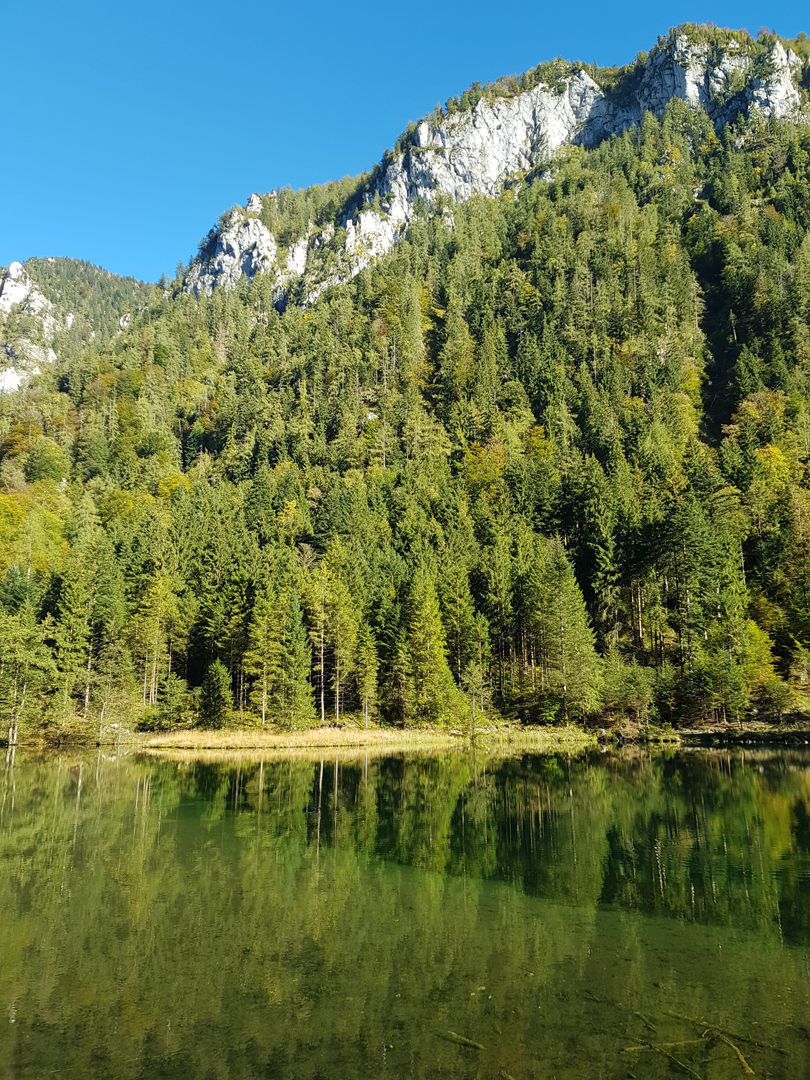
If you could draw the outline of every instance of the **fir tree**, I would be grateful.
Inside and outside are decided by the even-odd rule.
[[[297,593],[293,591],[286,599],[281,625],[278,659],[272,697],[275,719],[280,727],[301,729],[311,726],[315,719],[312,688],[309,679],[312,659],[306,631],[303,625],[301,606]]]

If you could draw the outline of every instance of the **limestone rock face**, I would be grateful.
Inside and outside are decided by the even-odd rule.
[[[509,173],[530,170],[541,155],[549,155],[564,145],[581,139],[592,144],[609,133],[604,97],[596,83],[582,70],[565,82],[562,94],[541,85],[510,100],[497,100],[491,104],[481,101],[470,113],[451,116],[437,126],[425,120],[416,127],[413,147],[389,165],[379,186],[380,195],[386,199],[391,217],[399,224],[409,218],[416,198],[428,199],[438,191],[454,199],[465,199],[477,192],[493,196]]]
[[[768,118],[788,117],[797,113],[800,107],[801,99],[796,84],[801,72],[802,66],[799,57],[791,51],[785,49],[781,42],[776,42],[770,55],[771,69],[764,77],[754,76],[747,91],[748,99],[751,105],[757,108]]]
[[[476,194],[495,195],[510,177],[519,176],[552,159],[555,153],[568,144],[591,146],[640,122],[648,111],[660,117],[673,97],[705,111],[718,127],[755,109],[767,118],[793,116],[802,106],[797,85],[802,62],[777,40],[756,60],[733,38],[720,48],[690,41],[687,34],[673,32],[649,54],[634,91],[609,98],[585,70],[577,70],[553,87],[541,85],[514,97],[480,101],[471,111],[421,121],[404,152],[391,156],[365,193],[360,207],[344,213],[338,222],[346,238],[336,251],[333,225],[317,230],[313,224],[284,252],[270,231],[254,216],[262,213],[263,197],[253,193],[243,211],[236,207],[210,249],[193,262],[185,286],[188,291],[209,294],[215,286],[233,287],[242,275],[271,274],[280,303],[293,293],[304,302],[312,302],[327,287],[347,280],[390,250],[423,206],[442,200],[453,202]]]
[[[13,367],[0,370],[0,392],[12,392],[18,390],[24,379],[23,373],[18,371]]]
[[[63,326],[56,317],[52,304],[43,295],[19,262],[12,262],[0,283],[0,314],[9,315],[17,305],[27,314],[35,316],[41,323],[43,336],[50,339]]]
[[[272,233],[257,219],[240,220],[238,215],[232,213],[230,222],[218,231],[213,252],[205,259],[199,259],[193,264],[186,282],[186,290],[209,295],[215,285],[222,284],[227,288],[234,286],[243,274],[252,279],[258,272],[272,272],[277,264],[278,246]]]
[[[646,110],[661,115],[672,97],[681,98],[694,107],[702,107],[719,127],[741,112],[747,116],[752,107],[759,109],[766,118],[789,116],[800,108],[800,97],[796,84],[802,66],[799,58],[777,41],[770,47],[768,55],[757,64],[735,41],[729,42],[718,56],[706,44],[690,44],[685,35],[677,35],[667,47],[655,50],[649,58],[639,92],[636,113],[640,118]]]
[[[9,316],[18,311],[34,318],[36,335],[40,343],[33,341],[27,336],[12,335],[13,345],[8,343],[9,338],[0,337],[0,392],[14,391],[31,375],[38,373],[43,365],[53,363],[56,359],[56,355],[50,344],[55,334],[65,327],[69,328],[73,318],[70,313],[64,321],[58,318],[54,307],[45,297],[20,263],[13,261],[0,282],[0,332],[8,328],[6,321]]]

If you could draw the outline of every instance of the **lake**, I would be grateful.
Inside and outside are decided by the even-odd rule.
[[[810,753],[799,750],[641,752],[489,758],[482,752],[415,756],[216,760],[67,753],[6,759],[0,799],[0,1065],[1,1077],[347,1080],[351,1078],[652,1078],[674,1076],[803,1078],[810,1076]]]

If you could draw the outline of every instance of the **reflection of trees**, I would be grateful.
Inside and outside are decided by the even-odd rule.
[[[330,1055],[330,1075],[370,1075],[358,1065],[427,1013],[452,1029],[461,1016],[472,1034],[496,1022],[518,1049],[535,1032],[540,988],[602,979],[604,921],[637,911],[671,917],[646,936],[691,922],[757,930],[764,949],[781,950],[780,936],[809,943],[810,787],[802,756],[675,755],[666,760],[524,757],[497,762],[482,755],[193,765],[125,760],[20,760],[5,774],[0,813],[0,908],[4,914],[0,1004],[15,1008],[16,1025],[0,1025],[0,1054],[17,1075],[47,1075],[57,1060],[62,1075],[159,1075],[155,1063],[171,1055],[173,1076],[251,1076],[272,1066],[272,1075],[315,1075],[318,1053]],[[542,998],[550,1029],[587,1027],[580,998]],[[650,955],[637,942],[626,969],[652,980]],[[413,1075],[429,1070],[453,1048],[429,1047]],[[737,975],[741,987],[749,979],[742,942]]]

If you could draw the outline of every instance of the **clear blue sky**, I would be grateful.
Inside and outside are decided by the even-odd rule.
[[[574,3],[411,2],[362,5],[264,0],[178,2],[173,0],[0,0],[0,265],[34,256],[63,255],[86,259],[118,272],[154,280],[194,254],[198,241],[227,207],[280,185],[304,186],[368,169],[407,124],[471,83],[525,70],[556,55],[606,64],[627,62],[675,23],[709,20],[755,33],[764,24],[788,37],[810,27],[810,10],[797,0],[609,4],[585,0]]]

